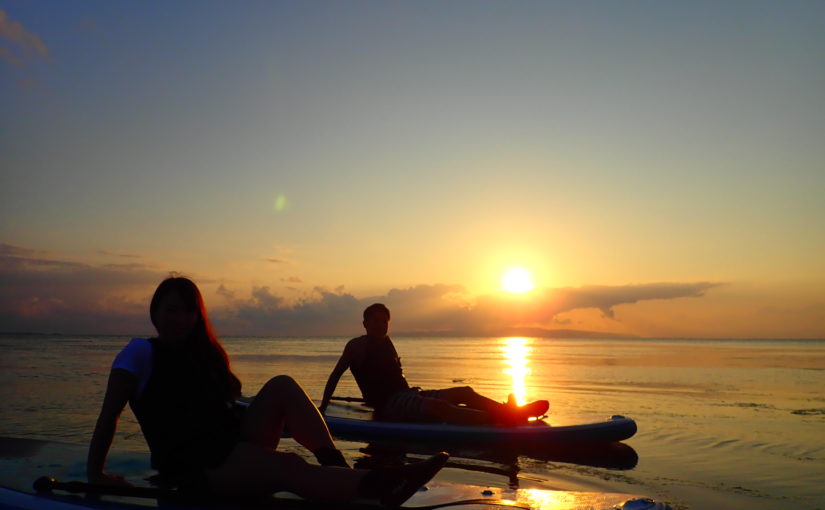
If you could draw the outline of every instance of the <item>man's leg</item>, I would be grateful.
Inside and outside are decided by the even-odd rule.
[[[549,407],[549,402],[542,400],[535,401],[519,407],[511,396],[507,403],[503,404],[477,393],[469,386],[442,389],[432,392],[433,397],[445,400],[456,406],[461,405],[480,410],[490,414],[494,422],[524,422],[529,418],[544,415]]]
[[[433,397],[445,400],[456,406],[460,405],[464,405],[471,408],[487,412],[494,412],[499,410],[503,403],[499,402],[486,397],[476,392],[470,386],[462,386],[443,389],[433,391]]]
[[[426,397],[420,397],[422,400],[420,408],[420,415],[423,421],[432,422],[440,422],[463,425],[488,425],[493,423],[490,413],[477,409],[469,407],[459,407],[446,400],[442,399]]]

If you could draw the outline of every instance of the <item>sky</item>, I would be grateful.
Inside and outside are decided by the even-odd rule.
[[[700,338],[825,338],[825,3],[812,1],[608,1],[222,2],[206,1],[141,2],[1,0],[0,5],[0,331],[81,334],[152,334],[147,305],[156,285],[172,272],[190,277],[200,286],[218,333],[230,335],[357,335],[362,331],[360,313],[370,302],[386,302],[393,312],[392,331],[401,334],[577,335]],[[519,294],[502,290],[502,274],[515,266],[528,272],[535,288]]]

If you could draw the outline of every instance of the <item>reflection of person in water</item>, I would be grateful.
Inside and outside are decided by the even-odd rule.
[[[230,369],[228,356],[212,331],[200,292],[189,279],[176,277],[167,279],[157,289],[150,304],[150,316],[159,336],[149,339],[133,339],[114,361],[102,407],[89,449],[87,471],[89,482],[116,485],[129,485],[122,476],[104,472],[104,466],[120,414],[128,400],[138,420],[152,455],[152,465],[157,469],[162,480],[186,490],[234,494],[263,494],[286,490],[307,498],[343,501],[359,498],[373,498],[393,507],[399,505],[436,474],[446,461],[447,454],[437,454],[422,462],[398,468],[368,471],[350,469],[340,451],[336,449],[322,416],[300,386],[289,376],[278,376],[266,383],[248,408],[243,412],[234,402],[240,396],[241,384]],[[294,439],[315,454],[321,466],[308,463],[296,454],[275,451],[286,426]]]
[[[518,475],[526,459],[532,459],[541,463],[558,462],[616,470],[627,470],[635,468],[638,463],[638,455],[632,447],[624,443],[553,443],[544,445],[531,441],[526,442],[508,442],[500,444],[493,442],[458,444],[450,443],[450,467],[454,470],[486,473],[506,478],[509,487],[518,488],[520,484]],[[361,468],[369,468],[375,466],[403,465],[410,454],[417,456],[430,455],[439,451],[442,445],[437,442],[425,441],[402,441],[394,440],[374,440],[360,450],[365,455],[355,460],[354,466]]]
[[[468,386],[434,390],[423,390],[409,386],[403,374],[399,357],[388,334],[390,311],[384,304],[376,303],[366,308],[363,314],[363,325],[366,331],[366,335],[350,340],[329,377],[325,388],[320,410],[324,414],[342,373],[350,369],[361,391],[366,404],[374,408],[376,417],[382,420],[416,422],[443,422],[457,424],[490,424],[511,426],[525,424],[529,418],[543,415],[549,407],[547,400],[539,400],[523,406],[517,406],[512,394],[505,405],[479,394]]]

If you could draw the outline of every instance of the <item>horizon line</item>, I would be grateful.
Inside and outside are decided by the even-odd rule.
[[[534,335],[442,332],[400,332],[390,336],[393,338],[522,338],[572,340],[636,340],[711,341],[808,341],[821,342],[825,341],[825,337],[677,337],[641,336],[610,334],[601,334],[594,332],[586,332],[577,336],[549,335]],[[73,333],[0,331],[0,335],[7,336],[35,336],[68,337],[76,336],[93,337],[150,338],[155,335],[128,334],[124,333]],[[351,334],[307,335],[291,334],[226,334],[217,336],[221,338],[287,339],[304,338],[311,339],[354,338]]]

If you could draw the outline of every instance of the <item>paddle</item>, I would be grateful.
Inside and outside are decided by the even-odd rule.
[[[352,402],[356,402],[363,403],[366,401],[362,398],[356,397],[345,397],[333,396],[329,399],[332,400],[337,401]]]
[[[177,490],[148,487],[120,486],[87,483],[78,481],[62,482],[57,481],[55,478],[43,476],[37,479],[33,484],[33,489],[38,493],[49,493],[54,490],[58,490],[73,493],[91,493],[95,494],[147,498],[179,497]]]
[[[44,476],[34,481],[33,488],[39,494],[50,493],[54,490],[76,493],[123,496],[128,497],[162,499],[166,498],[180,500],[193,498],[188,494],[182,493],[175,489],[164,489],[148,487],[138,487],[130,486],[126,487],[87,483],[78,481],[60,482],[53,478]],[[506,500],[481,498],[452,501],[430,505],[399,507],[410,510],[434,510],[451,506],[470,505],[486,505],[525,510],[530,510],[530,507]],[[290,505],[306,508],[328,508],[328,502],[301,499],[272,497],[270,501],[274,508],[286,509]],[[335,507],[355,510],[370,510],[380,507],[379,503],[357,502],[337,503]],[[210,506],[221,507],[220,499],[216,501],[212,494],[202,494],[198,500],[198,504],[211,503]],[[226,499],[225,503],[237,505],[237,499],[232,500]],[[256,498],[252,504],[259,505],[264,501]]]

